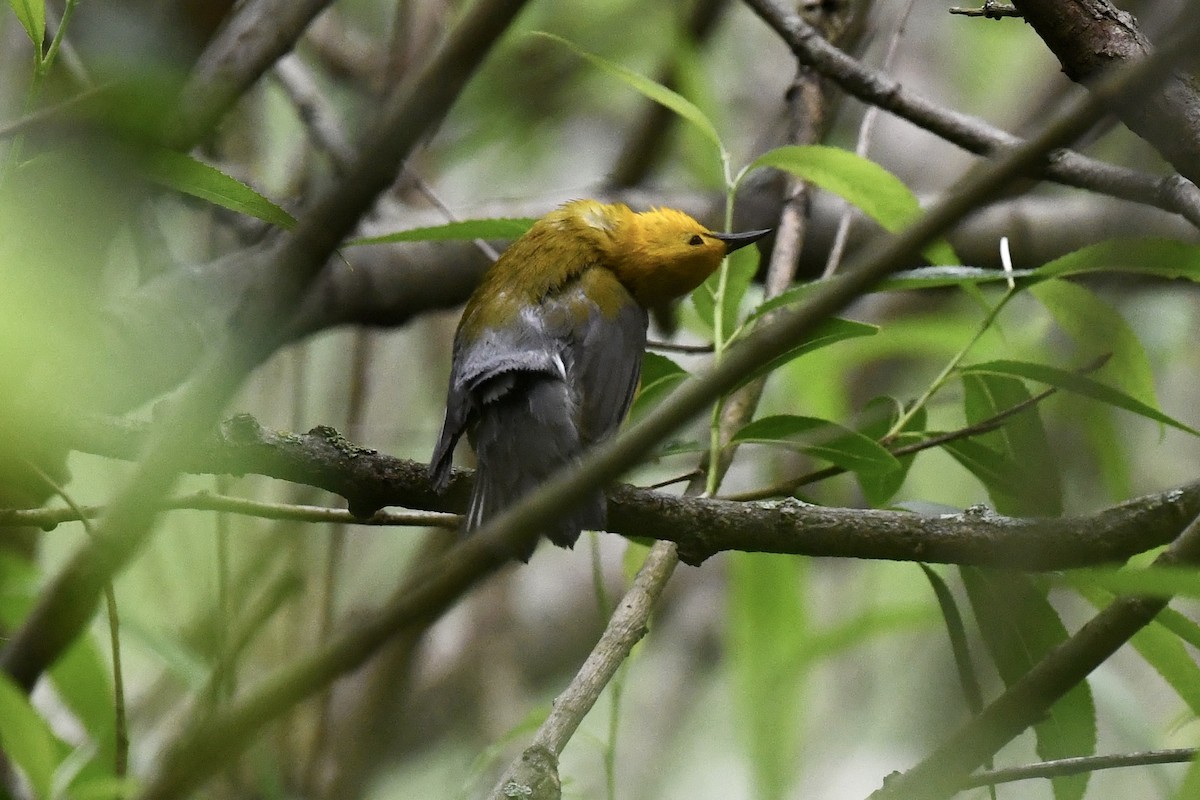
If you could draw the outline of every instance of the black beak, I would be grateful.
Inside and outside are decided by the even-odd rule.
[[[722,241],[726,244],[726,253],[730,253],[740,248],[755,242],[772,232],[772,229],[766,229],[740,233],[707,233],[709,237]]]

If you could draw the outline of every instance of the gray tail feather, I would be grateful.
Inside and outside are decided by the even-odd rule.
[[[510,470],[489,468],[481,461],[475,475],[475,481],[463,529],[468,534],[487,523],[542,483],[538,480],[522,479]],[[598,491],[580,506],[558,518],[541,531],[541,535],[560,547],[572,548],[583,530],[599,530],[604,528],[606,513],[606,499],[603,492]],[[527,562],[536,546],[536,539],[529,547],[513,555]]]
[[[582,448],[572,413],[573,408],[566,385],[560,380],[540,374],[529,374],[502,397],[484,405],[480,412],[475,438],[478,467],[464,529],[467,533],[486,523],[562,469],[577,462]],[[606,501],[603,491],[597,491],[580,505],[552,522],[540,533],[557,545],[568,548],[574,545],[583,529],[602,529],[605,523]],[[534,549],[532,544],[526,551],[514,555],[527,561]]]

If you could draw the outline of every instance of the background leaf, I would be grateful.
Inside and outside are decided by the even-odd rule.
[[[800,690],[804,673],[803,644],[809,633],[809,622],[803,597],[808,572],[802,559],[741,552],[729,554],[729,640],[731,648],[731,674],[736,704],[756,786],[755,796],[764,800],[779,800],[786,796],[795,774],[800,738]]]
[[[630,419],[636,419],[658,404],[668,394],[689,376],[688,372],[675,362],[662,354],[647,351],[643,356],[639,387],[630,412]]]
[[[991,462],[991,468],[1011,471],[1003,480],[987,484],[995,507],[1001,513],[1018,516],[1059,516],[1063,510],[1061,477],[1054,451],[1050,443],[1038,408],[1034,405],[1006,419],[999,430],[974,436],[973,440],[1003,456]],[[968,425],[981,423],[1030,401],[1031,395],[1021,380],[1012,377],[975,373],[962,375],[965,417]]]
[[[725,149],[716,128],[698,107],[678,93],[624,66],[584,50],[568,40],[550,33],[538,31],[530,35],[546,38],[563,46],[611,76],[616,78],[648,98],[668,108],[695,127],[724,155]]]
[[[962,367],[963,374],[976,374],[983,373],[1021,377],[1058,387],[1140,415],[1149,419],[1166,424],[1196,436],[1200,436],[1199,431],[1149,406],[1121,391],[1074,372],[1069,372],[1045,365],[1011,360],[999,360]]]
[[[59,743],[47,723],[32,706],[24,693],[7,674],[0,672],[0,742],[6,755],[23,773],[32,787],[35,797],[44,800],[51,798],[54,772],[59,762]]]
[[[9,0],[10,5],[18,20],[38,52],[37,56],[40,60],[45,36],[45,5],[44,0]]]
[[[896,469],[877,472],[865,471],[857,473],[857,479],[869,503],[874,507],[882,507],[899,491],[916,457],[914,453],[903,456],[894,456],[900,466]],[[862,415],[869,421],[858,429],[862,434],[877,443],[888,433],[899,418],[904,409],[898,401],[890,397],[877,397],[869,401]],[[907,434],[914,434],[926,427],[927,411],[923,406],[908,420],[893,441],[893,445],[908,442]],[[914,435],[911,440],[918,440],[920,436]]]
[[[344,246],[356,246],[403,242],[469,240],[477,239],[492,240],[515,239],[526,233],[536,220],[531,218],[496,218],[458,221],[435,226],[420,227],[377,236],[360,238],[347,241]]]
[[[727,338],[736,329],[738,321],[741,303],[758,269],[760,258],[758,247],[744,247],[731,254],[728,258],[728,263],[723,308],[723,330]],[[700,318],[709,329],[715,329],[715,305],[720,279],[720,270],[714,273],[692,293],[691,298]]]
[[[779,445],[798,449],[815,458],[823,459],[854,473],[892,473],[901,470],[900,462],[873,439],[862,434],[831,422],[817,418],[792,415],[774,415],[754,420],[741,428],[732,438],[732,442]]]
[[[1194,281],[1200,280],[1200,247],[1194,244],[1173,240],[1153,238],[1124,238],[1105,241],[1079,249],[1051,261],[1034,271],[1035,275],[1043,277],[1060,277],[1092,273],[1133,273],[1151,275],[1167,278],[1184,278]]]
[[[1108,359],[1101,369],[1091,375],[1115,386],[1149,407],[1158,408],[1152,369],[1144,347],[1121,314],[1087,288],[1064,280],[1053,279],[1043,282],[1031,288],[1031,292],[1050,312],[1058,323],[1072,338],[1080,349],[1080,361],[1093,361],[1096,357],[1107,355]]]
[[[297,222],[289,213],[247,185],[213,167],[188,155],[160,148],[146,157],[142,166],[146,177],[168,188],[204,200],[221,207],[259,219],[281,228],[290,229]]]
[[[897,232],[917,218],[921,210],[917,199],[903,182],[879,165],[850,151],[822,145],[788,145],[771,150],[755,159],[746,169],[744,175],[763,167],[781,169],[817,186],[840,196],[858,208],[890,232]],[[923,252],[932,264],[959,264],[959,259],[946,241],[938,240],[926,247]]]

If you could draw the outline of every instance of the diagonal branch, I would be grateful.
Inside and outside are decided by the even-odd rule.
[[[169,491],[192,445],[208,431],[247,373],[278,345],[289,316],[335,248],[390,183],[415,143],[440,121],[490,49],[524,5],[523,0],[482,0],[473,6],[410,89],[391,99],[383,108],[379,125],[366,139],[345,180],[324,194],[271,254],[262,282],[248,291],[227,342],[202,367],[157,424],[143,459],[98,525],[96,538],[78,550],[43,592],[29,617],[0,652],[0,666],[28,691],[40,675],[86,627],[94,613],[100,590],[132,557],[151,532],[158,501]]]
[[[888,778],[881,789],[872,795],[872,800],[932,800],[951,797],[961,788],[971,772],[983,764],[1002,747],[1028,727],[1043,719],[1050,706],[1086,677],[1155,617],[1168,603],[1169,597],[1129,596],[1118,598],[1071,637],[1049,654],[980,713],[949,738],[946,743],[912,769]],[[1156,567],[1200,563],[1200,520],[1194,519],[1169,548],[1153,562]]]

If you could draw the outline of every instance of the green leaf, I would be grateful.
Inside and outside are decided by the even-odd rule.
[[[823,459],[854,473],[889,473],[901,470],[900,462],[872,438],[829,421],[811,417],[787,415],[762,417],[745,425],[732,438],[731,442],[775,445],[798,449],[815,458]]]
[[[646,352],[643,357],[639,388],[630,411],[630,419],[636,419],[657,405],[672,391],[689,376],[688,372],[672,360],[658,353]]]
[[[973,714],[977,714],[983,709],[983,697],[978,678],[971,657],[964,623],[953,595],[944,579],[927,564],[919,564],[930,584],[941,612],[950,642],[952,654],[961,687],[967,707]]]
[[[736,251],[728,257],[728,263],[723,308],[723,333],[728,338],[736,328],[741,302],[758,269],[760,258],[758,247],[745,247]],[[712,275],[692,293],[693,303],[702,322],[711,329],[715,329],[715,304],[720,285],[721,269]]]
[[[890,232],[897,232],[913,222],[922,213],[917,199],[903,182],[876,163],[843,149],[820,145],[797,146],[789,145],[771,150],[755,159],[743,172],[743,176],[758,168],[769,167],[784,170],[806,181],[843,197]],[[950,245],[942,239],[926,246],[923,253],[932,264],[958,264],[959,260]]]
[[[1200,753],[1191,761],[1182,783],[1178,791],[1174,796],[1174,800],[1192,800],[1192,798],[1200,797]]]
[[[1141,595],[1163,597],[1182,596],[1200,599],[1200,569],[1188,566],[1151,566],[1138,569],[1123,569],[1099,567],[1071,570],[1063,574],[1064,579],[1077,588],[1091,584],[1120,595]]]
[[[291,229],[297,221],[289,213],[250,187],[210,165],[199,161],[189,155],[161,148],[150,154],[143,163],[143,170],[147,178],[168,188],[206,201],[221,207],[256,218],[285,229]]]
[[[977,478],[987,490],[994,504],[1000,498],[1009,498],[1018,496],[1025,488],[1019,465],[1000,452],[980,442],[969,439],[958,439],[942,443],[940,447]]]
[[[46,800],[51,797],[54,773],[59,761],[60,744],[47,723],[30,703],[28,698],[7,674],[0,672],[0,742],[6,755],[24,774],[33,790],[35,797]]]
[[[97,745],[96,761],[111,765],[114,743],[114,706],[111,675],[95,641],[89,634],[78,638],[49,669],[49,676],[58,695],[79,720],[89,736]],[[31,609],[39,587],[39,574],[34,566],[16,556],[0,555],[0,627],[10,630],[18,626]]]
[[[963,367],[960,371],[964,374],[981,373],[1013,376],[1051,385],[1134,413],[1155,421],[1163,423],[1199,437],[1200,432],[1115,388],[1098,382],[1086,376],[1044,365],[1012,360],[997,360]]]
[[[41,61],[41,52],[44,44],[45,32],[45,5],[44,0],[9,0],[12,9],[37,51],[37,59]]]
[[[917,268],[896,272],[880,283],[874,291],[903,291],[973,286],[989,283],[1000,283],[1008,281],[1008,274],[1000,270],[966,266],[942,265]],[[1011,274],[1018,286],[1030,282],[1030,278],[1036,273],[1032,270],[1014,270]]]
[[[1194,716],[1200,716],[1200,668],[1191,657],[1180,638],[1163,621],[1160,615],[1136,633],[1130,642],[1138,652],[1168,683],[1188,705]],[[1086,600],[1098,609],[1102,609],[1112,602],[1113,596],[1080,576],[1071,582]],[[1176,617],[1183,617],[1176,612]]]
[[[755,781],[754,796],[766,800],[780,800],[787,795],[795,776],[802,727],[800,691],[807,673],[804,643],[808,640],[810,625],[803,593],[807,573],[803,560],[770,554],[730,552],[728,578],[729,622],[726,633],[735,702]]]
[[[1007,418],[1000,429],[973,437],[978,442],[1003,455],[1004,459],[991,462],[994,468],[1012,470],[1003,481],[1004,486],[1017,488],[1015,495],[999,491],[999,483],[989,484],[994,505],[999,512],[1016,516],[1059,516],[1063,510],[1061,477],[1056,457],[1036,406],[1030,406],[1019,413]],[[978,424],[1030,401],[1032,396],[1020,379],[1004,376],[977,374],[962,375],[965,417],[968,424]]]
[[[526,233],[536,220],[531,218],[495,218],[458,221],[436,226],[421,227],[377,236],[360,238],[347,241],[344,246],[359,246],[403,242],[469,240],[478,239],[492,240],[515,239]]]
[[[1148,357],[1136,335],[1118,311],[1083,286],[1063,280],[1046,280],[1030,291],[1047,309],[1081,349],[1082,360],[1090,360],[1108,353],[1108,360],[1100,371],[1093,373],[1093,377],[1102,377],[1144,404],[1156,408],[1158,404],[1154,386],[1154,377]]]
[[[789,350],[752,374],[746,379],[746,383],[767,374],[808,353],[848,339],[875,335],[879,330],[878,326],[834,317],[827,319],[819,325],[807,340]]]
[[[882,507],[900,490],[917,455],[913,453],[896,458],[899,468],[894,470],[881,472],[859,472],[857,478],[867,500],[874,507]],[[880,396],[869,401],[863,414],[869,421],[860,427],[859,432],[877,443],[888,433],[904,411],[901,403],[894,398]],[[923,430],[926,425],[927,416],[926,409],[922,406],[897,434],[892,444],[897,444],[906,439],[905,434]]]
[[[985,644],[1005,685],[1011,686],[1018,681],[1038,662],[1067,638],[1067,631],[1042,589],[1028,576],[1017,573],[962,567],[960,571]],[[1034,726],[1038,754],[1044,760],[1094,754],[1096,744],[1095,707],[1089,687],[1085,679],[1073,687],[1051,706],[1045,719]],[[1055,778],[1053,784],[1056,800],[1080,800],[1086,792],[1088,775]]]
[[[616,78],[648,98],[666,107],[694,126],[724,155],[725,149],[715,127],[697,106],[679,94],[641,74],[582,49],[568,40],[547,32],[537,31],[530,34],[548,39],[562,45],[611,76]]]
[[[1123,238],[1098,243],[1070,253],[1052,261],[1035,270],[1034,275],[1042,277],[1060,277],[1089,273],[1132,273],[1150,275],[1166,278],[1182,278],[1200,282],[1200,247],[1174,240],[1150,238]]]

